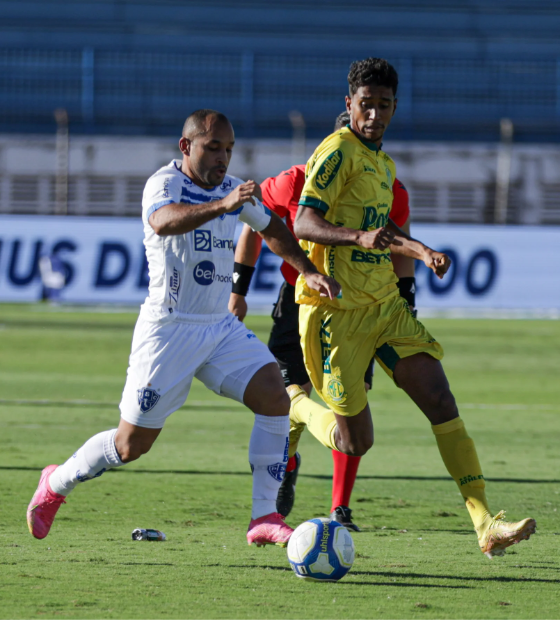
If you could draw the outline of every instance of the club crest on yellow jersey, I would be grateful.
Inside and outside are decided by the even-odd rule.
[[[330,399],[333,403],[339,404],[344,402],[347,398],[347,394],[343,385],[340,379],[340,370],[337,368],[332,370],[331,377],[327,384],[327,389],[328,395]]]
[[[334,179],[342,163],[344,157],[343,152],[339,149],[337,149],[326,158],[318,170],[315,179],[316,186],[321,190],[326,189]]]

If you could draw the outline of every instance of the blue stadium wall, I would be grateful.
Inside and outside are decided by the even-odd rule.
[[[516,140],[530,142],[560,142],[560,2],[500,0],[418,1],[292,1],[161,0],[29,1],[0,1],[0,132],[52,133],[55,129],[53,110],[60,107],[68,109],[72,134],[176,135],[189,112],[200,107],[214,107],[229,115],[240,137],[290,137],[290,111],[299,110],[305,118],[308,137],[320,138],[331,129],[334,118],[343,108],[349,62],[368,56],[386,57],[397,67],[400,76],[399,107],[389,134],[395,140],[497,140],[500,117],[509,117],[515,122]]]

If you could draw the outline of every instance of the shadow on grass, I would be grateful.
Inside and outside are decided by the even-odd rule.
[[[118,564],[122,566],[175,566],[175,564],[171,563],[146,562],[119,562]]]
[[[124,468],[110,470],[106,473],[131,474],[160,475],[164,474],[181,475],[199,475],[222,476],[251,476],[251,471],[212,471],[190,470],[172,470],[168,469],[156,470]],[[440,481],[453,482],[452,478],[443,476],[410,476],[358,475],[356,480],[403,480],[424,481],[428,482],[435,481]],[[486,480],[491,482],[514,483],[547,484],[560,484],[560,480],[552,479],[531,479],[509,478],[486,478]],[[13,471],[31,471],[40,472],[42,468],[38,467],[18,466],[0,466],[0,470]],[[298,477],[325,480],[331,480],[333,475],[304,474],[300,473]]]
[[[340,582],[343,585],[369,586],[394,587],[417,588],[426,588],[449,589],[473,589],[472,586],[451,585],[435,584],[425,584],[402,582],[403,583],[387,582],[362,582],[345,580]],[[358,574],[353,572],[352,574]]]
[[[560,566],[549,566],[527,565],[515,565],[515,568],[521,569],[521,568],[533,570],[549,570],[560,571]]]
[[[438,575],[421,573],[382,571],[351,571],[350,575],[355,576],[382,577],[382,578],[435,579],[451,580],[471,582],[492,583],[492,582],[503,583],[543,583],[560,584],[560,580],[554,579],[509,577],[504,576],[492,577],[478,577],[454,575]],[[364,585],[377,585],[403,587],[421,587],[454,588],[468,589],[473,587],[468,585],[447,585],[429,584],[385,582],[374,583],[354,582],[345,580],[341,583],[347,584]],[[231,568],[248,568],[264,570],[274,570],[287,572],[291,572],[291,568],[265,565],[255,565],[251,566],[245,565],[227,565]],[[222,564],[209,564],[208,567],[215,566],[225,566]]]
[[[560,580],[556,579],[531,578],[511,577],[502,576],[492,577],[475,577],[455,575],[438,575],[418,573],[402,572],[384,572],[362,571],[352,571],[352,575],[360,575],[393,578],[437,579],[453,580],[473,582],[483,582],[487,583],[491,582],[506,583],[543,583],[560,584]]]
[[[362,582],[345,580],[338,582],[342,585],[377,586],[408,587],[450,589],[472,589],[472,586],[464,585],[425,584],[412,583],[380,582]],[[288,572],[292,572],[291,568],[263,565],[248,566],[246,565],[228,565],[228,568],[236,568],[245,569],[250,568],[262,570],[274,570]],[[394,573],[382,573],[368,572],[352,571],[350,575],[386,576],[391,577]],[[421,578],[426,578],[431,576],[408,574],[399,574],[398,577],[404,577],[411,576]],[[218,566],[222,567],[225,565],[219,564],[212,564],[207,567]]]

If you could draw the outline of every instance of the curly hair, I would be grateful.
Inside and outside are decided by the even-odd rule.
[[[334,131],[337,131],[341,129],[350,123],[350,115],[346,110],[338,115],[335,121]]]
[[[370,85],[384,86],[392,89],[394,97],[397,93],[398,83],[398,75],[394,67],[385,59],[369,57],[363,60],[355,61],[351,64],[348,75],[349,90],[350,96],[354,95],[360,87]]]

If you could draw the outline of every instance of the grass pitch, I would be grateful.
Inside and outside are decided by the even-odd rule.
[[[558,372],[560,365],[560,321],[426,320],[426,324],[446,349],[445,367],[471,436],[475,439],[488,483],[487,488],[493,511],[507,508],[510,519],[532,516],[538,521],[538,534],[491,562],[482,555],[457,489],[442,465],[428,422],[378,368],[370,398],[376,429],[376,446],[362,461],[352,501],[355,519],[364,532],[354,535],[357,557],[352,571],[338,584],[307,583],[294,577],[282,548],[249,549],[244,535],[249,521],[251,479],[246,455],[253,416],[239,404],[217,397],[195,381],[188,404],[172,416],[151,452],[135,463],[79,487],[61,509],[48,539],[37,541],[26,530],[25,511],[44,465],[63,461],[92,434],[116,426],[135,315],[59,311],[39,306],[0,306],[0,476],[2,495],[0,514],[0,618],[560,618],[560,478]],[[303,459],[295,508],[288,521],[294,526],[309,518],[329,514],[331,455],[305,432],[300,446]],[[169,536],[166,543],[133,542],[129,536],[135,527],[158,528]],[[269,318],[250,317],[248,323],[266,342]]]

